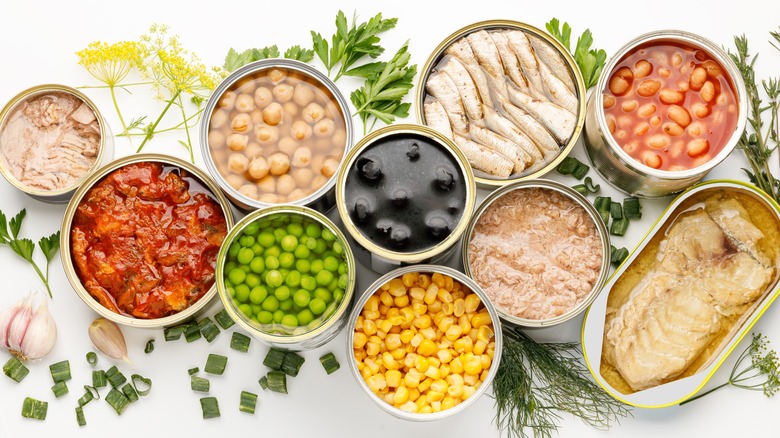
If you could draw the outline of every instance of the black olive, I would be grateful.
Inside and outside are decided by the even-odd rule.
[[[373,159],[365,157],[362,157],[357,160],[358,171],[360,176],[366,180],[371,182],[375,182],[379,180],[382,176],[381,166],[378,162]]]
[[[446,191],[450,190],[454,187],[455,179],[451,170],[446,168],[442,166],[440,166],[435,169],[435,179],[434,184],[439,188]]]
[[[437,238],[443,238],[449,235],[451,231],[450,230],[448,221],[443,217],[443,212],[438,211],[434,211],[429,213],[426,218],[425,224],[427,229],[430,234]]]
[[[356,200],[354,206],[354,214],[356,217],[358,222],[366,222],[370,217],[373,213],[373,209],[368,199],[361,197]]]
[[[409,150],[406,152],[406,156],[411,160],[409,161],[416,161],[419,159],[420,155],[419,148],[418,144],[415,142],[409,146]]]
[[[390,234],[393,229],[394,225],[392,220],[387,218],[382,218],[376,221],[376,230],[379,234],[386,235]]]
[[[398,207],[402,207],[406,206],[409,202],[409,197],[408,192],[404,189],[398,189],[393,192],[392,197],[392,202],[394,206]]]
[[[399,248],[407,246],[410,240],[411,236],[411,232],[409,228],[405,225],[400,224],[395,226],[391,233],[390,238],[391,242],[394,247]]]

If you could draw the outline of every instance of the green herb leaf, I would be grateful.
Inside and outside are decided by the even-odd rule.
[[[292,59],[307,63],[311,61],[314,56],[314,50],[304,49],[300,45],[295,45],[286,50],[284,54],[284,58]]]
[[[275,45],[271,45],[260,49],[254,48],[245,50],[239,53],[235,49],[230,48],[225,58],[224,69],[230,72],[232,72],[239,68],[252,62],[264,59],[281,57],[278,47]]]
[[[328,68],[329,64],[328,60],[329,58],[329,50],[328,43],[318,32],[310,31],[313,43],[313,49],[315,53],[322,62]],[[330,73],[330,68],[327,72]]]
[[[589,49],[593,43],[592,32],[587,28],[578,39],[574,52],[572,54],[582,74],[586,89],[590,88],[596,84],[605,64],[607,56],[606,52],[601,49]],[[571,35],[571,28],[568,23],[564,22],[561,28],[560,21],[556,18],[552,18],[545,26],[549,33],[564,46],[567,50],[571,51],[570,47]]]
[[[15,253],[29,262],[33,263],[32,256],[35,246],[32,240],[24,238],[25,239],[17,239],[13,240],[8,243],[9,246]]]
[[[60,231],[57,232],[48,237],[42,237],[38,243],[39,247],[44,254],[47,260],[47,262],[51,262],[58,252],[60,247]]]
[[[549,22],[545,24],[547,31],[556,39],[568,50],[570,50],[570,41],[571,29],[568,23],[564,23],[562,30],[560,27],[560,21],[556,18],[552,18]]]
[[[22,209],[15,217],[11,219],[10,223],[10,227],[13,238],[17,238],[20,230],[23,219],[26,217],[26,209]]]

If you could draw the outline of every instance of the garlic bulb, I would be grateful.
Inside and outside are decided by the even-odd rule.
[[[57,331],[54,320],[48,309],[48,304],[45,300],[33,310],[34,296],[28,295],[0,314],[0,345],[4,347],[13,355],[23,361],[37,361],[46,356],[52,349],[56,341]]]
[[[128,356],[126,341],[120,327],[115,323],[102,317],[98,317],[90,325],[88,329],[88,333],[94,347],[104,354],[112,358],[127,361],[125,362],[130,363]]]

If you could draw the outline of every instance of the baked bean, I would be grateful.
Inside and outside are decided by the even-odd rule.
[[[662,67],[661,66],[658,70],[659,75],[665,78],[669,78],[671,74],[671,72],[669,69]]]
[[[692,123],[692,124],[688,126],[687,131],[691,136],[697,137],[701,135],[704,131],[704,126],[702,122],[697,121]]]
[[[619,140],[625,140],[628,138],[628,134],[627,131],[623,130],[618,130],[617,132],[613,134],[614,137]]]
[[[219,111],[220,112],[215,112],[210,121],[210,128],[215,129],[220,128],[226,125],[229,119],[227,112]]]
[[[314,132],[315,136],[320,138],[327,137],[331,137],[335,130],[335,122],[329,118],[325,118],[316,123],[314,127]]]
[[[663,123],[662,128],[663,132],[669,135],[674,136],[679,136],[683,135],[685,131],[681,126],[673,122]]]
[[[271,126],[275,126],[282,122],[283,112],[281,105],[276,102],[271,102],[263,111],[263,118],[264,122]]]
[[[273,175],[281,175],[287,173],[290,167],[290,163],[289,158],[287,154],[280,152],[272,154],[268,157],[268,163],[270,167],[270,173]]]
[[[257,184],[259,190],[265,193],[272,193],[276,191],[276,179],[271,175],[267,175],[260,179]]]
[[[306,187],[310,185],[314,176],[314,174],[310,168],[311,167],[303,167],[301,168],[297,168],[292,170],[292,176],[295,180],[296,184],[300,187]]]
[[[654,149],[663,149],[668,145],[668,141],[666,137],[660,134],[655,134],[648,138],[647,143],[648,146]]]
[[[623,145],[623,150],[630,154],[635,152],[638,148],[639,147],[638,142],[634,141],[632,141]]]
[[[668,154],[671,158],[675,159],[681,155],[685,150],[685,140],[677,140],[671,144],[671,145],[668,149]]]
[[[229,174],[226,178],[226,182],[232,187],[237,190],[244,184],[245,184],[246,180],[242,176],[234,174]]]
[[[659,93],[659,98],[663,104],[678,104],[682,103],[685,97],[683,93],[669,88],[662,88]]]
[[[239,193],[243,194],[243,195],[253,199],[256,199],[258,195],[258,189],[256,185],[254,184],[245,184],[238,189]]]
[[[314,97],[314,93],[311,87],[301,84],[297,84],[294,90],[293,96],[293,100],[299,107],[304,107],[313,101]]]
[[[706,105],[701,103],[697,103],[692,105],[692,111],[694,115],[698,118],[704,118],[708,116],[710,112],[709,107]]]
[[[675,53],[672,57],[672,63],[671,61],[672,66],[676,67],[680,67],[682,65],[683,59],[682,55],[679,53]]]
[[[321,170],[321,174],[326,177],[329,178],[334,175],[337,171],[339,166],[339,161],[333,158],[326,158],[322,166]]]
[[[298,120],[293,122],[290,129],[290,133],[291,137],[297,140],[305,140],[309,138],[312,134],[312,126],[302,120]]]
[[[708,103],[712,101],[715,97],[715,89],[714,84],[710,81],[706,81],[702,87],[700,92],[702,100]]]
[[[642,123],[637,124],[634,130],[634,134],[637,136],[642,136],[646,134],[649,131],[650,127],[649,123],[645,122],[640,122]]]
[[[268,79],[275,85],[280,83],[287,77],[288,73],[287,71],[282,69],[274,68],[269,71],[267,75]]]
[[[647,151],[644,155],[643,160],[644,158],[644,164],[652,168],[657,169],[661,168],[662,162],[662,158],[658,154],[651,152]]]
[[[698,138],[690,141],[687,146],[687,154],[691,157],[697,157],[708,152],[709,150],[709,143],[706,139]]]
[[[257,180],[261,179],[267,175],[268,175],[270,169],[268,164],[265,158],[261,156],[253,158],[248,167],[248,172],[251,177]]]
[[[281,103],[285,103],[290,101],[293,96],[294,88],[292,85],[285,83],[281,83],[273,88],[272,92],[277,101]]]
[[[656,106],[652,103],[648,103],[643,105],[638,109],[638,114],[642,117],[648,117],[654,114],[656,110]]]
[[[251,115],[244,113],[240,113],[233,119],[231,123],[231,127],[234,132],[241,133],[248,132],[252,125],[251,120]]]
[[[297,167],[305,167],[311,165],[312,151],[307,147],[299,147],[294,153],[292,160],[292,166]]]
[[[662,120],[661,119],[660,117],[656,115],[650,118],[650,125],[656,127],[660,125]]]
[[[719,94],[716,101],[718,105],[725,106],[729,101],[729,96],[723,93]]]
[[[653,68],[651,63],[643,59],[638,61],[635,65],[634,72],[634,78],[642,78],[648,76],[652,73]]]
[[[226,91],[220,98],[218,102],[218,107],[227,111],[233,110],[235,103],[236,97],[236,93],[232,91]]]
[[[607,109],[612,107],[613,106],[614,106],[616,101],[614,97],[609,95],[605,95],[603,98],[603,108]]]
[[[609,130],[611,134],[614,134],[616,130],[617,126],[616,127],[616,122],[614,118],[615,117],[607,117],[607,125]]]
[[[633,80],[633,72],[627,67],[623,67],[617,71],[610,80],[609,84],[609,88],[612,93],[618,96],[625,94],[630,88]]]
[[[633,120],[632,117],[625,115],[617,117],[617,126],[622,129],[631,128],[633,124]]]
[[[697,91],[700,90],[707,78],[707,73],[705,69],[701,67],[696,67],[691,74],[689,81],[690,88]]]
[[[298,141],[293,138],[289,137],[285,137],[280,140],[278,144],[279,150],[289,156],[293,155],[295,151],[301,145]]]
[[[273,102],[273,96],[271,91],[266,87],[258,87],[254,93],[254,101],[257,108],[262,109],[266,108],[269,104]]]
[[[706,153],[694,159],[692,165],[693,167],[697,167],[707,163],[708,162],[712,159],[712,155],[708,153]]]
[[[671,171],[675,172],[676,171],[683,171],[688,169],[687,167],[679,165],[673,165],[669,166],[668,170]]]
[[[622,110],[625,112],[631,112],[637,109],[638,105],[638,102],[634,100],[631,100],[623,102],[622,106]]]
[[[279,176],[277,180],[276,189],[277,193],[281,195],[286,195],[293,191],[296,187],[296,184],[292,176],[288,174],[284,174]]]
[[[243,92],[236,97],[235,105],[235,109],[243,113],[249,113],[255,109],[254,100],[252,96]]]
[[[716,78],[722,74],[721,68],[714,60],[708,60],[702,63],[702,67],[706,70],[708,77],[712,78]]]
[[[292,102],[288,102],[283,104],[283,109],[286,114],[292,117],[297,117],[300,111],[300,108],[296,103]]]
[[[249,137],[247,135],[239,134],[234,133],[229,135],[226,140],[226,145],[227,143],[228,148],[234,151],[242,151],[247,147]]]
[[[669,107],[667,114],[670,119],[675,122],[679,125],[683,127],[687,127],[691,122],[691,117],[687,110],[679,105],[673,105]]]
[[[208,139],[209,145],[211,149],[222,148],[226,145],[226,139],[225,134],[221,131],[209,131],[208,135]]]
[[[248,168],[249,162],[248,158],[244,155],[240,153],[234,153],[229,156],[228,162],[228,166],[230,170],[234,173],[238,174],[242,174],[246,172]]]
[[[654,79],[648,79],[642,81],[639,85],[637,89],[637,94],[644,97],[648,97],[652,96],[658,92],[661,86],[661,81]]]
[[[275,143],[279,140],[279,130],[277,126],[258,125],[255,130],[255,137],[259,144],[264,145]]]
[[[320,105],[313,102],[306,106],[303,110],[302,114],[303,120],[309,123],[316,123],[324,117],[324,108]]]

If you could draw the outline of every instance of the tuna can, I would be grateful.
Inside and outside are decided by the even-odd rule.
[[[550,180],[539,179],[512,183],[494,191],[484,199],[475,211],[463,236],[462,259],[465,273],[477,283],[491,300],[500,317],[505,321],[519,326],[533,328],[550,327],[567,321],[582,313],[598,295],[609,274],[611,250],[609,232],[599,213],[586,198],[566,185]],[[553,304],[546,308],[547,303],[513,301],[516,294],[524,294],[538,298],[548,298]],[[486,260],[482,268],[475,263],[476,257],[496,257],[500,254],[504,254],[505,260]],[[508,229],[491,237],[489,227],[503,224]],[[592,248],[583,254],[574,254],[576,248]],[[538,290],[548,282],[555,283],[551,289]],[[512,272],[500,272],[499,266],[510,266]],[[558,290],[562,281],[568,283],[562,292]],[[584,265],[590,271],[583,273],[578,270]],[[507,290],[514,292],[507,297],[501,293]],[[511,216],[497,217],[501,214]]]
[[[528,24],[507,20],[491,20],[474,23],[459,29],[443,40],[432,52],[421,71],[414,104],[418,122],[440,131],[455,142],[464,152],[473,168],[477,187],[490,190],[518,181],[538,178],[552,170],[570,153],[580,136],[585,119],[586,90],[581,72],[567,49],[548,33]],[[514,73],[504,75],[504,68],[498,80],[486,75],[482,60],[468,60],[474,52],[468,38],[482,36],[492,52],[492,58],[501,63],[501,53],[514,56],[515,49],[528,56],[522,59],[541,74],[545,65],[545,75],[552,71],[547,65],[554,65],[556,74],[543,84],[541,75],[535,77],[540,81],[532,91],[520,68],[506,68]],[[464,118],[453,118],[445,107],[450,123],[437,116],[437,105],[430,100],[437,100],[427,86],[440,73],[446,73],[442,78],[443,86],[452,88],[456,95],[477,90],[476,105],[465,105]],[[523,170],[513,167],[506,161],[515,151],[507,150],[506,146],[490,146],[492,161],[478,165],[474,157],[485,153],[483,143],[497,139],[495,132],[515,143],[508,148],[521,148],[526,161]],[[565,86],[566,104],[570,110],[560,114],[558,103],[549,93],[548,85],[553,88]],[[544,105],[555,108],[556,114],[563,116],[553,122]],[[469,124],[469,128],[458,127],[460,120]],[[510,66],[521,67],[514,58]],[[499,88],[513,92],[495,93]],[[495,81],[499,81],[501,87],[495,87]],[[450,84],[445,76],[453,79]],[[480,77],[487,81],[473,80]],[[503,35],[511,35],[511,41]],[[480,82],[490,84],[480,86]]]
[[[625,193],[648,198],[662,197],[680,192],[699,181],[733,151],[745,129],[747,118],[747,98],[744,80],[734,62],[722,48],[701,36],[678,30],[660,30],[641,35],[623,46],[607,63],[589,100],[584,131],[585,149],[594,168],[612,185]],[[617,125],[617,118],[608,113],[626,105],[623,127]],[[719,126],[723,126],[716,136],[705,133]],[[717,91],[717,97],[712,97],[712,91]]]
[[[132,165],[161,165],[164,173],[168,171],[181,177],[191,198],[205,193],[211,200],[208,205],[218,204],[224,217],[225,235],[233,225],[233,216],[230,203],[206,172],[189,162],[168,155],[143,153],[121,158],[113,161],[89,176],[73,195],[66,209],[62,223],[60,241],[62,263],[66,276],[76,293],[90,308],[101,316],[124,326],[155,329],[178,325],[203,314],[213,305],[217,292],[216,281],[195,301],[180,311],[165,316],[153,318],[134,317],[132,313],[125,312],[121,313],[113,311],[91,294],[80,277],[78,266],[81,262],[73,251],[74,243],[79,242],[74,236],[74,226],[78,223],[79,207],[93,188],[114,172]],[[137,241],[145,227],[138,221],[130,225],[134,231],[130,234],[117,228],[112,231],[112,238],[117,235],[130,236]],[[109,260],[116,259],[116,253],[109,248],[103,250],[104,260],[95,255],[96,262],[109,264]],[[203,221],[201,227],[209,227],[204,218],[208,214],[203,206],[199,206],[196,215]],[[202,248],[204,252],[214,253],[215,265],[218,245],[214,244],[209,248]],[[156,266],[156,272],[175,267],[177,263]],[[141,266],[144,262],[128,270],[139,276],[142,271]],[[94,224],[91,229],[110,227],[112,224],[104,222]],[[135,277],[128,273],[122,281],[131,281]],[[147,215],[138,220],[148,220],[152,215]],[[137,305],[143,300],[139,298],[132,301]],[[104,286],[94,278],[90,282],[97,282],[99,287]],[[148,174],[143,174],[139,179],[144,180]],[[185,214],[177,210],[176,216]],[[167,221],[173,215],[169,211]],[[171,253],[176,251],[171,244]],[[178,274],[168,278],[179,278]],[[149,255],[157,261],[157,256]],[[163,227],[164,223],[160,222],[158,226]],[[221,226],[223,220],[217,220]],[[186,274],[191,278],[195,274]],[[113,298],[115,307],[117,300]],[[203,263],[209,263],[207,258]],[[106,290],[106,297],[110,293]]]
[[[78,187],[97,169],[111,160],[113,156],[113,137],[107,123],[93,102],[80,91],[68,86],[56,84],[47,84],[33,87],[21,92],[11,99],[0,112],[0,171],[7,181],[21,191],[38,200],[53,203],[67,203]],[[37,131],[43,136],[26,144],[24,140],[35,137]],[[24,153],[17,151],[19,144],[23,144]],[[58,134],[53,139],[52,132]],[[30,155],[35,158],[30,162]]]
[[[337,208],[358,259],[375,272],[385,273],[404,264],[435,263],[444,259],[451,253],[464,231],[476,201],[476,189],[473,174],[463,153],[452,141],[433,129],[416,124],[398,124],[380,128],[361,139],[347,155],[339,172],[336,193]]]
[[[288,59],[267,59],[248,64],[236,70],[221,82],[207,102],[200,128],[203,158],[208,171],[233,203],[246,213],[256,209],[285,204],[308,206],[327,213],[335,204],[334,187],[336,181],[335,172],[353,143],[353,124],[347,102],[333,82],[326,76],[308,64]]]
[[[254,211],[246,216],[231,230],[219,252],[216,273],[216,282],[220,297],[227,312],[240,326],[254,337],[269,346],[289,350],[305,350],[317,348],[332,340],[345,325],[351,308],[356,279],[355,260],[351,249],[339,228],[323,214],[308,207],[291,205],[270,207]],[[246,279],[239,282],[231,271],[242,269],[231,265],[247,262],[245,251],[251,251],[255,258],[263,260],[249,262],[250,272],[246,274]],[[310,264],[306,256],[332,253],[339,266],[328,266],[327,257],[316,273],[313,260]],[[286,235],[278,245],[290,255],[288,262],[270,253],[275,245],[274,234],[282,229]],[[320,275],[327,270],[335,271],[338,278],[321,280]],[[320,240],[332,246],[318,249],[312,243]],[[294,251],[285,240],[296,235]],[[284,302],[293,299],[292,308],[283,311]],[[294,281],[292,272],[281,274],[287,268],[301,275]],[[320,298],[324,303],[317,309],[313,303]],[[280,311],[286,315],[279,318],[270,313]],[[273,277],[278,274],[283,283],[275,283]],[[271,258],[278,259],[279,266],[272,266]],[[286,320],[287,315],[295,316],[294,323]],[[253,278],[250,282],[250,275],[256,275],[257,286]],[[240,289],[243,284],[248,286],[243,293]],[[312,248],[304,251],[300,247]],[[265,235],[270,236],[266,243]]]
[[[397,418],[405,420],[419,422],[439,420],[459,413],[466,409],[488,390],[498,371],[503,345],[501,322],[495,308],[480,287],[470,278],[461,272],[446,266],[425,264],[398,268],[383,275],[367,288],[357,300],[348,321],[345,348],[351,373],[365,394],[383,410]],[[475,346],[481,341],[488,342],[488,346],[481,355],[487,354],[492,345],[492,359],[487,372],[478,388],[469,396],[454,406],[435,412],[417,412],[403,407],[399,408],[387,402],[372,390],[358,367],[356,353],[363,346],[357,347],[356,340],[356,331],[363,326],[367,313],[364,308],[371,297],[378,295],[392,283],[408,276],[418,275],[421,277],[426,274],[435,283],[434,276],[439,276],[445,286],[438,291],[445,292],[448,277],[479,297],[481,303],[479,313],[487,312],[492,327],[483,327],[477,330],[481,332],[486,328],[490,329],[484,333],[488,340],[481,339],[482,333],[478,334]],[[401,327],[410,330],[417,330],[410,321],[402,323]],[[444,303],[438,299],[429,306]],[[464,353],[461,357],[472,353]],[[381,320],[376,325],[383,324]],[[422,379],[428,378],[423,374]],[[401,376],[401,381],[406,380]],[[381,362],[382,358],[376,360]],[[446,338],[442,344],[446,343]]]

